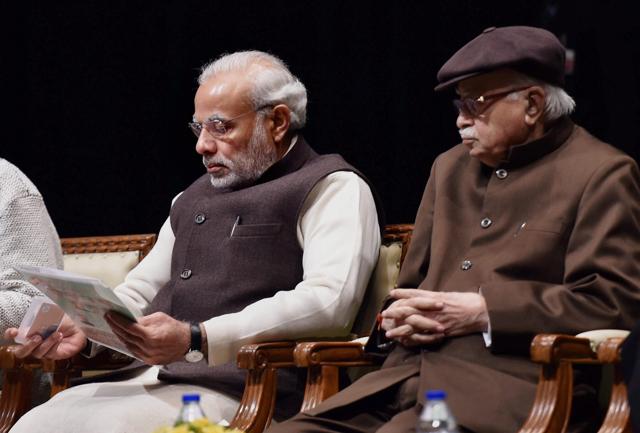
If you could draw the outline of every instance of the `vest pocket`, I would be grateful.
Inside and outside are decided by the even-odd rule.
[[[265,237],[274,236],[280,232],[282,227],[282,223],[273,223],[269,224],[238,224],[233,231],[231,238],[258,237]]]

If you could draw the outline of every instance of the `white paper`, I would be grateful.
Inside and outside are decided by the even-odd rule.
[[[90,340],[135,358],[122,342],[113,332],[103,316],[108,312],[116,312],[132,321],[136,321],[140,314],[132,311],[118,298],[111,288],[107,287],[98,279],[84,276],[52,268],[22,265],[18,265],[14,268],[21,273],[24,277],[65,311],[68,316],[75,322]]]

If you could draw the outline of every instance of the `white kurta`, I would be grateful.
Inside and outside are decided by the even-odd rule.
[[[298,240],[303,250],[303,280],[292,290],[281,290],[272,297],[255,302],[239,312],[211,318],[204,323],[208,340],[209,364],[214,365],[234,361],[237,351],[242,345],[254,342],[317,336],[346,335],[359,307],[370,275],[375,265],[380,245],[380,236],[375,205],[370,188],[359,176],[350,172],[336,172],[321,180],[306,199],[297,226]],[[60,393],[44,404],[32,410],[20,419],[10,432],[75,433],[85,432],[102,433],[149,432],[159,426],[172,424],[178,412],[183,392],[200,392],[202,396],[201,406],[212,421],[231,420],[239,404],[235,399],[215,391],[191,385],[168,385],[156,379],[157,368],[152,367],[136,378],[125,381],[77,386]],[[144,309],[170,278],[171,258],[174,236],[168,219],[160,230],[157,243],[149,254],[127,277],[124,283],[114,290],[131,307]]]

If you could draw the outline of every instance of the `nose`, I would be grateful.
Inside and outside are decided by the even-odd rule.
[[[462,129],[473,125],[473,117],[468,114],[466,114],[462,111],[459,111],[458,114],[456,121],[456,125],[458,129]]]
[[[198,138],[196,145],[196,152],[201,155],[210,154],[215,154],[217,150],[217,144],[215,139],[204,129],[203,130]]]

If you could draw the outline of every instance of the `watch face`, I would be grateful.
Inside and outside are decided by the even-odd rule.
[[[193,363],[198,362],[204,358],[204,356],[202,352],[195,350],[191,350],[185,354],[185,360],[188,362]]]

